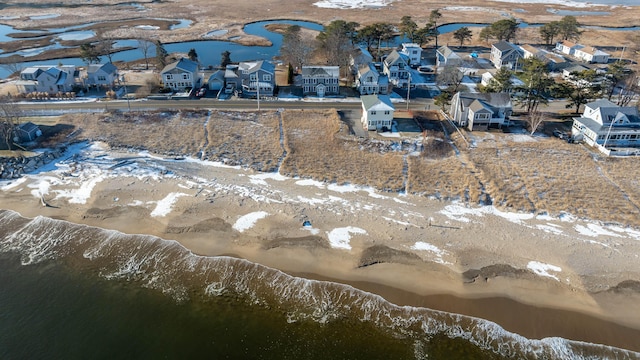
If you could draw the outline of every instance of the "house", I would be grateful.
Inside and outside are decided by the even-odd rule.
[[[586,103],[582,116],[573,119],[572,134],[572,139],[583,141],[592,146],[596,146],[601,150],[606,150],[611,148],[632,147],[640,147],[640,118],[637,107],[632,106],[624,107],[615,105],[615,104],[605,99],[601,99],[587,104]]]
[[[352,73],[355,74],[361,65],[366,64],[373,62],[373,58],[369,51],[368,51],[366,46],[358,46],[352,54],[350,54],[350,58],[349,62]]]
[[[359,67],[356,76],[356,87],[361,95],[378,94],[388,94],[390,90],[389,87],[388,77],[379,73],[372,62],[367,64],[364,64]]]
[[[111,63],[104,64],[91,64],[87,66],[84,82],[85,87],[99,87],[112,88],[118,78],[117,67]]]
[[[383,61],[383,73],[388,76],[390,83],[397,87],[407,87],[409,82],[409,68],[406,57],[400,54],[397,50],[393,50]]]
[[[492,45],[490,57],[490,60],[496,68],[506,67],[513,70],[518,69],[521,65],[522,54],[520,49],[518,46],[503,40],[493,44]]]
[[[182,92],[188,89],[194,89],[200,86],[202,80],[198,73],[198,63],[182,57],[181,59],[166,66],[161,72],[161,77],[165,87],[170,88],[174,91],[178,92]]]
[[[564,40],[564,41],[556,43],[556,45],[555,49],[558,51],[567,55],[574,55],[576,50],[578,50],[584,47],[583,45],[577,44],[567,40]]]
[[[225,87],[225,93],[231,93],[235,91],[240,91],[243,95],[248,97],[263,96],[273,96],[275,88],[275,66],[270,62],[262,60],[256,61],[248,61],[227,65],[224,73]]]
[[[445,45],[446,46],[442,46],[436,50],[436,63],[437,67],[452,66],[459,66],[462,64],[463,60],[459,55],[452,50],[452,49]]]
[[[420,65],[421,63],[422,52],[422,48],[418,44],[414,43],[402,43],[400,53],[406,56],[408,60],[409,65],[416,67]]]
[[[488,71],[484,73],[483,73],[481,77],[481,84],[484,86],[488,86],[493,78],[494,78],[494,74]],[[522,86],[525,84],[519,78],[514,75],[510,76],[510,80],[512,87],[517,87]]]
[[[562,67],[566,63],[565,59],[561,56],[533,46],[528,44],[520,45],[520,50],[522,54],[524,59],[527,59],[533,57],[537,58],[542,61],[545,62],[550,70],[556,70]]]
[[[609,60],[610,54],[609,54],[594,47],[585,47],[575,50],[574,56],[582,61],[589,63],[607,63]]]
[[[28,142],[33,141],[38,137],[42,135],[42,131],[40,130],[38,126],[31,122],[27,122],[19,125],[15,127],[15,131],[14,142],[19,143],[24,143]]]
[[[316,95],[319,97],[323,97],[326,95],[335,95],[339,94],[339,66],[303,66],[302,69],[303,95]]]
[[[512,106],[510,96],[506,93],[469,93],[458,92],[452,98],[449,114],[453,122],[462,127],[467,127],[470,131],[479,130],[486,130],[490,127],[501,127],[508,119],[512,112]]]
[[[51,66],[45,65],[43,66],[33,66],[23,69],[20,74],[20,79],[16,82],[16,86],[19,92],[25,94],[35,92],[43,92],[53,94],[60,92],[71,92],[77,84],[79,76],[79,72],[75,66],[69,65],[65,65]]]
[[[361,120],[364,128],[368,130],[380,130],[391,129],[395,109],[388,95],[365,95],[361,96],[362,110],[362,116]]]
[[[225,76],[225,71],[221,70],[217,70],[209,76],[207,83],[208,89],[214,91],[219,91],[223,89],[224,87],[225,81],[224,74]]]
[[[563,79],[566,80],[571,80],[571,74],[576,73],[581,73],[589,69],[588,67],[578,64],[571,66],[563,69],[562,74]]]

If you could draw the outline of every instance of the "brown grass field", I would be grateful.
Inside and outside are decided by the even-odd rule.
[[[68,115],[60,119],[60,123],[74,126],[76,139],[105,141],[114,147],[143,149],[167,156],[189,155],[239,165],[261,171],[277,171],[285,175],[341,184],[348,183],[373,187],[382,191],[399,191],[446,200],[459,200],[473,204],[491,202],[498,207],[512,211],[558,214],[565,212],[587,218],[640,226],[640,167],[638,158],[608,158],[584,145],[568,144],[555,138],[537,137],[515,142],[515,135],[496,132],[463,133],[473,145],[470,149],[459,148],[449,136],[442,140],[444,132],[427,130],[422,154],[409,153],[405,150],[394,150],[390,140],[362,140],[350,135],[335,110],[287,110],[280,113],[271,111],[251,112],[228,111],[160,112],[133,114]],[[280,126],[283,136],[280,140]]]

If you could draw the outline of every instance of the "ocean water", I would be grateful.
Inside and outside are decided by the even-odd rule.
[[[11,211],[0,211],[0,359],[113,359],[117,358],[156,359],[212,358],[217,359],[573,359],[638,359],[639,354],[615,348],[554,338],[531,340],[505,331],[496,324],[480,319],[422,308],[396,306],[379,297],[345,285],[297,278],[248,261],[227,257],[202,257],[194,255],[177,243],[149,236],[131,235],[41,217],[26,219]]]

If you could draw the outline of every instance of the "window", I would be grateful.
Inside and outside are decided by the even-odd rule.
[[[183,74],[183,79],[185,80],[189,80],[190,78],[190,74],[186,73]]]
[[[263,76],[263,81],[270,82],[271,80],[271,76],[270,74],[266,74],[264,75]]]
[[[370,115],[376,115],[376,111],[375,110],[371,110],[373,111],[370,111]]]
[[[101,75],[97,77],[97,80],[100,81],[106,81],[106,77]]]
[[[171,74],[167,74],[165,75],[167,80],[173,80],[173,75]]]
[[[384,113],[385,115],[389,115],[390,113],[389,109],[388,111],[387,109]]]
[[[255,74],[250,74],[250,80],[252,81],[256,81],[257,79],[257,74],[253,73]]]

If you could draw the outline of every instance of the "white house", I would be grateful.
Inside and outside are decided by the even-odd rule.
[[[524,59],[534,57],[539,59],[546,63],[550,70],[555,70],[564,65],[566,62],[564,58],[558,54],[553,53],[533,46],[528,44],[519,46]]]
[[[448,65],[451,66],[459,66],[463,63],[463,59],[449,47],[445,44],[436,50],[436,65],[439,67],[443,67]]]
[[[359,67],[356,76],[356,87],[361,95],[378,94],[388,94],[389,90],[388,76],[380,74],[372,63],[367,64],[364,64]]]
[[[486,130],[490,127],[501,127],[508,119],[512,112],[512,107],[510,95],[506,93],[466,93],[458,92],[452,98],[449,114],[453,122],[462,127],[467,127],[470,131],[479,130]]]
[[[567,40],[564,40],[564,41],[556,43],[556,45],[555,49],[560,52],[569,55],[574,55],[575,51],[580,49],[584,47],[583,45],[577,44]]]
[[[413,66],[419,66],[421,62],[422,53],[422,49],[419,44],[413,43],[402,43],[400,53],[405,55],[408,59],[409,64]]]
[[[217,70],[209,76],[207,84],[209,90],[215,91],[219,91],[224,88],[225,81],[224,77],[225,71],[223,70]]]
[[[640,147],[640,120],[638,109],[633,106],[624,107],[618,106],[604,98],[590,103],[586,104],[582,116],[574,118],[572,129],[572,138],[576,140],[583,140],[589,145],[598,147],[600,150],[613,148],[630,147]]]
[[[91,64],[87,66],[86,73],[86,77],[84,80],[84,85],[88,87],[105,87],[109,88],[113,87],[118,77],[117,67],[111,63],[104,64]]]
[[[361,120],[364,128],[368,130],[376,130],[385,128],[390,130],[392,123],[395,109],[388,95],[366,95],[361,96],[362,108],[362,116]]]
[[[68,92],[73,91],[73,87],[76,86],[79,78],[79,72],[75,66],[69,65],[65,65],[51,66],[46,65],[42,66],[34,66],[23,69],[20,74],[20,79],[16,82],[16,86],[19,92],[24,94],[34,92],[45,92],[50,94],[54,94],[60,92]]]
[[[339,94],[339,66],[303,66],[302,69],[303,95],[316,95],[319,97],[323,97],[326,95],[335,95]]]
[[[383,73],[388,76],[390,83],[397,87],[407,87],[409,82],[409,68],[406,57],[397,51],[393,50],[383,61]]]
[[[592,63],[607,63],[609,60],[610,54],[609,54],[594,47],[585,47],[576,50],[574,54],[575,57],[585,62]]]
[[[188,88],[193,89],[200,86],[202,80],[198,74],[198,64],[195,62],[184,58],[168,65],[161,71],[161,75],[164,86],[170,88],[174,91],[184,91]]]

